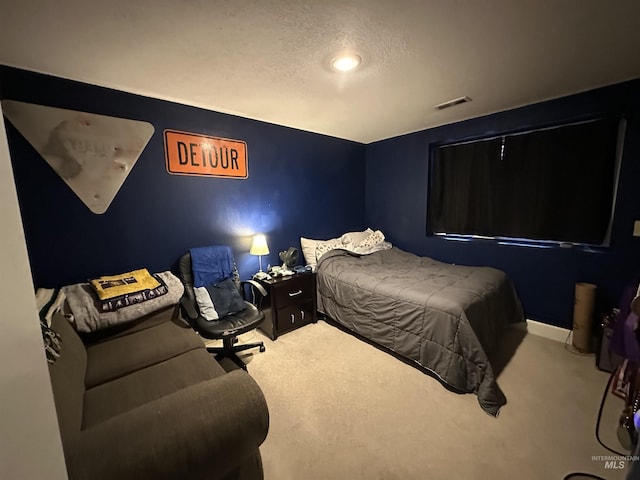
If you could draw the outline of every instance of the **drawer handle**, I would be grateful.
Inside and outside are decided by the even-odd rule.
[[[292,297],[302,294],[302,290],[298,290],[298,291],[292,293],[288,293],[289,296]]]

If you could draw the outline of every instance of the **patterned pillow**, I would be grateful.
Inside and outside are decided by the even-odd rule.
[[[318,242],[320,243],[316,246],[315,257],[318,262],[322,256],[329,251],[334,249],[341,248],[345,248],[340,238],[336,238],[328,241],[322,242]]]
[[[375,230],[377,231],[373,232],[367,237],[365,239],[354,245],[353,244],[354,249],[366,249],[384,242],[385,238],[384,234],[379,230]]]
[[[318,247],[323,245],[329,242],[340,242],[340,238],[335,238],[327,240],[317,240],[301,237],[300,241],[305,263],[315,269],[318,257],[316,251]]]
[[[352,245],[357,244],[363,241],[373,233],[374,233],[372,229],[368,228],[362,232],[358,231],[352,232],[348,232],[344,234],[340,237],[341,240],[344,245]]]

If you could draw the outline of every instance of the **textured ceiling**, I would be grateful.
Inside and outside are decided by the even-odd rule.
[[[0,0],[0,64],[8,65],[356,141],[369,142],[640,77],[640,0],[377,0],[305,1],[283,0],[106,0]],[[350,74],[337,74],[328,67],[329,58],[342,49],[356,50],[364,59],[360,69]],[[460,96],[469,96],[473,101],[439,112],[433,106]]]

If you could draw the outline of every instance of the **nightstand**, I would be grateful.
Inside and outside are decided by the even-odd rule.
[[[307,324],[317,322],[316,309],[316,273],[303,273],[282,277],[278,277],[268,280],[259,280],[260,284],[264,286],[267,291],[267,296],[263,298],[260,307],[265,315],[265,320],[258,328],[269,336],[272,340],[276,340],[278,336]]]

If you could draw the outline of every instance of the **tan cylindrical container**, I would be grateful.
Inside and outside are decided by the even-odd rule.
[[[590,346],[591,328],[595,299],[596,285],[588,283],[577,283],[575,287],[575,297],[573,317],[573,329],[572,342],[574,347],[579,351],[585,353],[590,352]]]

